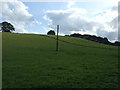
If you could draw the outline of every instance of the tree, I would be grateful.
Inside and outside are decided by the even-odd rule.
[[[116,46],[120,46],[120,42],[116,41],[115,41],[114,45]]]
[[[73,33],[75,34],[71,34],[70,36],[75,37],[81,37],[82,35],[78,33]]]
[[[47,35],[55,35],[55,31],[51,30],[49,31],[48,31]]]
[[[15,29],[11,23],[6,22],[2,22],[1,31],[4,32],[8,32],[15,31]]]

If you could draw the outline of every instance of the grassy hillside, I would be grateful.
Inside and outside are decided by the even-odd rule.
[[[3,88],[50,88],[48,87],[55,88],[67,88],[65,87],[74,88],[114,88],[118,87],[118,81],[117,77],[118,73],[118,47],[114,46],[110,46],[102,44],[97,43],[90,41],[78,38],[61,36],[59,38],[66,41],[82,45],[92,46],[93,47],[88,47],[76,45],[71,44],[60,41],[59,42],[60,47],[58,52],[55,51],[55,48],[56,40],[48,37],[44,35],[21,34],[4,33],[3,34],[3,62],[2,60],[3,68],[3,83],[2,81]],[[94,47],[101,47],[99,48],[92,48]],[[50,37],[54,37],[56,36],[52,36]]]

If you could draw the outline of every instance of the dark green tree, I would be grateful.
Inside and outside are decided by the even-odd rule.
[[[49,31],[48,31],[47,35],[55,35],[55,31],[51,30]]]
[[[15,29],[12,24],[5,21],[6,22],[2,22],[1,25],[1,31],[4,32],[10,32],[15,31]]]

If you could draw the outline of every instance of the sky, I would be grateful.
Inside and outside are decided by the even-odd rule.
[[[62,0],[53,0],[55,1],[49,0],[4,0],[2,1],[0,0],[0,22],[7,21],[11,23],[15,28],[15,32],[18,33],[27,33],[44,34],[48,34],[46,33],[50,30],[54,30],[56,33],[56,25],[60,25],[60,30],[59,35],[69,35],[74,33],[87,34],[99,36],[103,37],[107,37],[109,41],[114,42],[114,41],[118,41],[118,8],[119,8],[118,4],[118,0],[93,0]]]

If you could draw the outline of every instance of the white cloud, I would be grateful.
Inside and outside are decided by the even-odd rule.
[[[110,22],[111,21],[118,16],[118,7],[117,6],[113,6],[112,8],[104,10],[99,10],[93,13],[97,16],[93,17],[96,18],[93,20],[96,20],[98,22],[105,23],[106,22]]]
[[[41,23],[34,19],[32,13],[31,15],[28,11],[29,8],[22,3],[21,1],[15,0],[9,0],[11,1],[5,0],[4,2],[0,2],[2,5],[1,4],[0,8],[2,8],[2,13],[0,13],[0,17],[5,19],[7,21],[11,23],[15,26],[16,32],[27,32],[27,30],[25,30],[25,25],[27,24],[31,24],[36,23],[37,24],[41,24]]]
[[[80,31],[81,29],[86,30],[92,30],[92,25],[93,27],[94,22],[88,22],[91,21],[87,18],[80,15],[83,14],[83,10],[85,9],[76,9],[78,10],[74,9],[69,9],[67,10],[62,10],[58,11],[60,10],[56,11],[58,10],[47,11],[46,14],[47,19],[46,17],[46,19],[50,21],[51,19],[52,24],[55,25],[59,24],[61,29],[61,32],[65,34],[70,34],[70,32],[75,31]]]
[[[107,38],[112,41],[118,40],[118,6],[113,6],[112,8],[104,10],[99,11],[94,19],[95,21],[101,23],[102,25],[102,27],[99,27],[99,28],[96,33],[98,33],[96,34],[104,37],[108,37]]]
[[[42,24],[42,23],[36,20],[34,20],[34,23],[37,24]]]
[[[69,3],[68,4],[67,7],[70,8],[75,5],[75,1],[71,0],[67,2]]]
[[[115,6],[109,9],[104,10],[100,10],[95,13],[94,14],[95,17],[91,18],[85,17],[84,14],[89,14],[86,9],[80,8],[73,8],[74,3],[71,2],[68,4],[69,8],[65,10],[50,10],[46,11],[45,19],[51,22],[49,23],[53,25],[58,25],[59,23],[60,27],[60,32],[66,34],[77,33],[86,34],[84,33],[97,35],[99,36],[106,37],[111,41],[119,40],[118,39],[118,31],[117,26],[118,28],[117,23],[118,22],[117,19],[118,15],[117,6]]]

